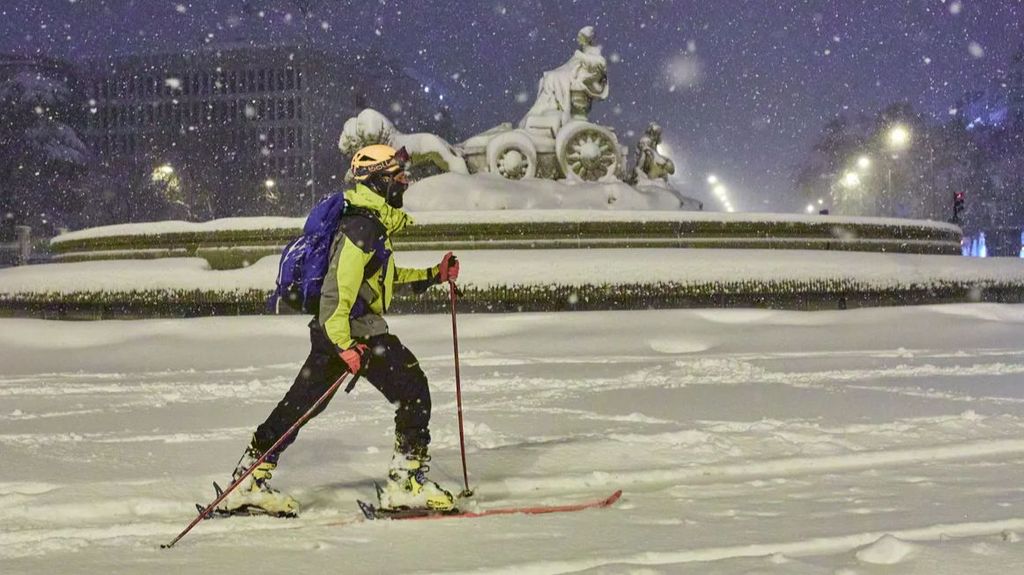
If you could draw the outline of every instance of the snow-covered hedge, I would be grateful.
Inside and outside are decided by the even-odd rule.
[[[787,250],[541,249],[459,251],[465,295],[461,309],[476,311],[663,308],[745,306],[803,309],[970,301],[1024,301],[1024,261],[1014,258],[981,259],[950,256]],[[277,258],[265,258],[243,269],[215,271],[199,258],[93,262],[30,266],[0,270],[0,314],[104,317],[179,316],[265,313],[264,302],[274,282]],[[397,291],[393,312],[445,311],[445,289],[436,287],[423,297]],[[410,267],[425,267],[436,262],[441,251],[397,253],[398,263]]]
[[[986,301],[1024,303],[1024,283],[1004,283],[942,282],[926,286],[914,285],[880,289],[867,282],[822,279],[806,281],[746,281],[727,283],[682,284],[671,282],[616,285],[514,285],[485,288],[465,287],[459,303],[460,311],[470,313],[491,312],[752,307],[805,310]],[[170,317],[197,317],[217,315],[255,315],[269,313],[265,303],[269,292],[260,290],[168,290],[18,294],[0,296],[0,316],[89,319]],[[444,290],[432,290],[425,295],[397,294],[390,313],[442,313],[447,309],[448,297]]]

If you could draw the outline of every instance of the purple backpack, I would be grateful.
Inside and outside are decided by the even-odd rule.
[[[275,313],[280,313],[280,304],[282,300],[291,308],[304,313],[318,314],[322,284],[330,264],[332,242],[339,228],[340,220],[346,205],[343,192],[338,192],[327,197],[318,203],[310,212],[304,225],[303,234],[289,243],[283,250],[280,261],[275,290],[268,301],[268,309]]]

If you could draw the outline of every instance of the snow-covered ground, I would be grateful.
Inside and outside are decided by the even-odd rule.
[[[562,515],[387,523],[358,522],[354,498],[370,497],[389,460],[391,408],[365,383],[350,396],[339,396],[286,453],[274,481],[300,498],[306,509],[300,519],[241,518],[203,522],[173,550],[160,550],[194,515],[193,503],[211,498],[211,481],[224,481],[252,430],[286,390],[307,349],[303,318],[265,317],[89,323],[0,320],[0,565],[2,573],[406,573],[499,572],[503,573],[900,574],[1024,573],[1024,399],[1024,307],[977,304],[832,312],[709,310],[460,316],[470,473],[481,507],[588,500],[622,487],[625,496],[614,508]],[[448,316],[394,317],[392,327],[421,358],[434,389],[434,476],[455,488],[461,483]]]

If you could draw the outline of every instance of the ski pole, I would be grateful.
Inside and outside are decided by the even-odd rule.
[[[272,454],[276,452],[277,448],[283,443],[307,421],[322,403],[332,396],[348,377],[349,371],[340,376],[336,381],[272,446],[238,478],[218,495],[216,499],[200,512],[198,516],[180,533],[169,543],[160,545],[163,549],[171,548],[202,520],[210,516],[212,510],[236,488],[261,464]]]
[[[452,318],[452,325],[454,356],[456,391],[458,418],[460,441],[460,448],[465,488],[459,497],[471,497],[473,493],[469,486],[464,435],[464,429],[460,374],[456,313],[456,294],[459,293],[454,280],[449,281]]]

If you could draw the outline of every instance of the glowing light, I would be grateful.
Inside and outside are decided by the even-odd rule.
[[[842,178],[841,182],[844,187],[851,188],[855,188],[861,184],[860,176],[855,172],[850,171],[845,173],[844,177]]]
[[[718,183],[718,177],[714,174],[709,174],[707,177],[707,181],[709,185],[714,185]]]
[[[808,204],[806,208],[806,212],[810,214],[810,213],[814,213],[816,208],[815,207],[813,204]]]
[[[174,173],[174,168],[168,164],[164,164],[155,169],[156,171],[163,175],[168,176]]]
[[[871,164],[871,160],[868,156],[864,155],[859,157],[857,161],[857,167],[862,170],[867,170]]]
[[[898,149],[906,147],[909,144],[911,136],[909,129],[902,125],[897,124],[890,128],[887,137],[890,147]]]
[[[720,197],[724,197],[727,192],[726,186],[719,184],[713,188],[713,192],[718,196]]]
[[[276,183],[273,179],[267,179],[264,183],[264,184],[267,188],[271,188],[275,187]]]

